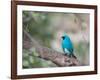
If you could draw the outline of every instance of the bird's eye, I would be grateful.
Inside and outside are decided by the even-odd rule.
[[[63,35],[62,37],[63,41],[65,38]]]

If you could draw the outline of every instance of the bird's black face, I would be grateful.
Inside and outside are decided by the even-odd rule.
[[[65,38],[65,36],[62,36],[63,41]]]

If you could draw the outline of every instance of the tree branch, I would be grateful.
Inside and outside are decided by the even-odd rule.
[[[38,57],[48,60],[52,61],[54,63],[59,66],[63,66],[61,67],[66,66],[81,66],[80,61],[79,63],[78,59],[72,57],[68,57],[67,54],[65,57],[64,53],[61,53],[49,48],[45,47],[41,45],[39,45],[39,44],[35,39],[31,37],[29,33],[24,30],[24,37],[25,35],[28,39],[29,37],[30,43],[27,39],[27,41],[24,41],[24,48],[26,43],[27,43],[27,46],[30,45],[34,46],[35,49],[39,56]],[[29,46],[29,47],[30,47],[31,46]]]

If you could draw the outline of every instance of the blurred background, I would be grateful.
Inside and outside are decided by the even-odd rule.
[[[31,37],[35,38],[35,39],[38,43],[55,50],[61,52],[63,52],[61,45],[61,35],[62,37],[65,33],[69,36],[73,43],[74,47],[74,53],[82,64],[85,66],[85,65],[89,65],[89,20],[89,14],[85,13],[67,13],[45,12],[41,12],[23,11],[22,19],[23,21],[23,30],[26,30],[31,36]],[[28,45],[25,42],[26,41],[23,35],[23,43],[25,43],[26,45],[26,47],[23,47],[23,56],[22,60],[23,64],[23,68],[36,68],[53,67],[57,67],[57,65],[48,60],[45,60],[37,57],[38,53],[34,51],[34,46]],[[32,50],[31,55],[29,50]],[[31,46],[32,47],[28,49],[29,46]]]

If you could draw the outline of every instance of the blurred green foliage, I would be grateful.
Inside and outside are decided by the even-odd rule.
[[[51,41],[54,37],[53,32],[54,34],[53,30],[51,30],[49,29],[49,25],[50,15],[47,13],[37,12],[23,11],[23,29],[27,31],[32,37],[33,35],[35,39],[40,43],[45,46],[46,46],[50,47],[50,43]],[[47,61],[39,58],[35,55],[39,54],[35,52],[33,47],[32,50],[33,48],[32,53],[28,53],[31,52],[26,49],[23,49],[23,68],[33,68],[44,67],[57,66],[50,61]]]
[[[89,43],[81,42],[77,44],[73,44],[75,45],[75,51],[74,51],[81,63],[85,63],[85,65],[89,65],[89,59],[88,61],[89,57]]]
[[[33,12],[23,11],[23,28],[28,32],[29,32],[31,36],[35,36],[33,37],[35,38],[42,44],[46,46],[50,47],[50,42],[54,37],[53,32],[54,34],[54,31],[49,29],[49,25],[50,15],[47,13],[37,12]]]

